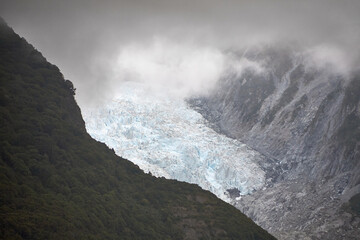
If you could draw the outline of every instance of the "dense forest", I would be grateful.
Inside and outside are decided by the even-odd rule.
[[[117,156],[103,144],[96,141],[87,134],[80,110],[74,99],[75,89],[72,83],[65,79],[57,67],[47,62],[45,58],[24,39],[20,37],[0,19],[0,202],[0,239],[7,239],[275,239],[232,206],[218,199],[212,194],[195,185],[155,177],[144,173],[134,164]]]

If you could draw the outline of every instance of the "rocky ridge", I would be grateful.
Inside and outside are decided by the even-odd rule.
[[[265,155],[267,159],[261,164],[270,183],[267,188],[233,202],[239,208],[249,215],[255,221],[281,239],[335,239],[355,239],[359,234],[359,215],[343,210],[349,199],[360,191],[360,95],[360,76],[357,72],[343,73],[331,60],[320,62],[313,59],[313,54],[296,48],[291,48],[287,47],[266,47],[229,53],[240,59],[244,58],[261,66],[261,71],[248,67],[240,75],[230,69],[219,82],[213,93],[208,96],[189,100],[190,105],[204,116],[218,132],[240,140]]]

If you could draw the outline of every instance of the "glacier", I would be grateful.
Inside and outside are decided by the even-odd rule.
[[[208,190],[227,202],[231,200],[228,189],[239,189],[240,197],[265,187],[265,173],[257,163],[263,158],[259,153],[237,140],[229,138],[216,132],[210,128],[201,114],[190,108],[184,100],[174,97],[166,93],[153,91],[143,83],[137,82],[123,82],[115,99],[100,106],[83,108],[82,112],[88,133],[97,140],[104,143],[110,148],[114,149],[116,154],[131,161],[139,166],[144,171],[158,177],[162,177],[197,184],[204,189]]]

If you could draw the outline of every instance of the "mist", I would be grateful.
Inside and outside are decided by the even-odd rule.
[[[212,88],[223,72],[230,67],[237,70],[240,75],[244,68],[250,67],[258,71],[262,71],[261,64],[238,60],[226,53],[226,49],[242,49],[258,45],[294,42],[302,47],[311,57],[311,61],[320,66],[331,64],[337,67],[337,71],[344,73],[351,71],[359,65],[360,19],[360,1],[354,0],[336,1],[332,0],[298,1],[273,0],[267,1],[236,1],[196,0],[192,1],[138,0],[107,1],[83,0],[66,1],[16,0],[6,1],[0,0],[0,14],[14,30],[29,41],[50,61],[60,68],[66,79],[70,79],[77,88],[76,98],[80,106],[103,102],[116,96],[117,89],[123,81],[138,81],[146,83],[156,91],[169,91],[172,95],[183,97],[206,92]]]

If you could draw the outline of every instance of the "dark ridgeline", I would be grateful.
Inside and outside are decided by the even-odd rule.
[[[57,67],[47,62],[44,57],[22,38],[13,32],[4,21],[0,19],[0,141],[0,239],[7,239],[275,239],[232,206],[218,199],[212,194],[195,185],[161,178],[156,178],[142,172],[137,166],[126,160],[117,156],[103,144],[92,139],[86,132],[80,110],[74,99],[75,89],[70,81],[65,80]]]

